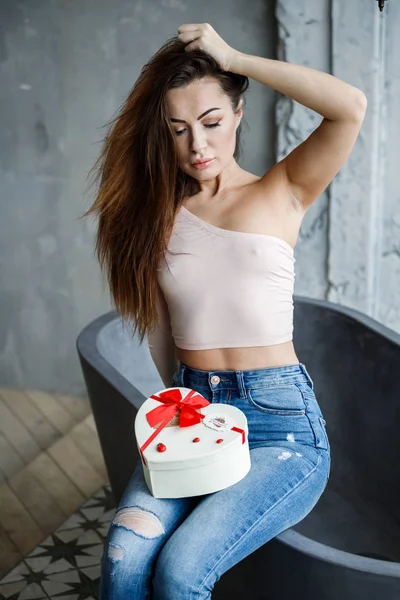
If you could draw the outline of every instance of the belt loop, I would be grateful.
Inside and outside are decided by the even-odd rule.
[[[305,375],[309,383],[312,390],[314,390],[314,383],[312,379],[307,370],[306,366],[302,363],[301,362],[299,366]]]
[[[180,361],[179,374],[179,379],[180,387],[186,387],[184,383],[184,375],[186,368],[186,366],[182,363]]]
[[[244,381],[243,371],[239,370],[240,371],[235,371],[236,376],[237,384],[240,394],[240,398],[245,398],[247,397],[246,388]]]

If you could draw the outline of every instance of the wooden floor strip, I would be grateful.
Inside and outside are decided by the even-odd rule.
[[[71,436],[76,445],[79,447],[93,468],[97,471],[104,481],[108,478],[97,434],[84,421],[76,426],[71,430]]]
[[[75,484],[85,497],[89,497],[104,484],[103,479],[90,464],[73,440],[70,433],[56,442],[48,451],[51,456],[59,466]]]
[[[67,434],[76,423],[72,417],[52,395],[45,392],[33,390],[24,390],[24,393],[27,397],[53,426],[62,434]]]
[[[0,395],[0,429],[5,438],[9,441],[14,450],[19,454],[25,463],[27,463],[37,455],[40,453],[41,449],[38,443],[25,426],[14,413],[10,409]]]
[[[0,390],[0,396],[4,401],[8,407],[20,421],[29,431],[31,435],[42,449],[46,449],[58,439],[60,433],[43,415],[36,407],[33,403],[21,390],[5,389]]]
[[[47,535],[55,530],[65,519],[65,514],[27,466],[9,479],[8,483],[10,487],[25,507],[27,511],[39,526],[42,532]]]
[[[4,528],[0,524],[0,577],[9,571],[17,564],[22,560],[23,556],[16,546],[12,541]]]
[[[76,487],[74,484],[60,468],[50,455],[46,452],[43,452],[33,460],[28,466],[29,471],[35,475],[55,501],[66,516],[70,515],[83,503],[86,498]]]
[[[81,422],[85,417],[91,413],[91,409],[90,404],[88,398],[84,397],[79,397],[57,394],[55,394],[54,397],[72,417],[75,421],[77,423]]]
[[[94,418],[92,413],[91,413],[86,417],[85,422],[96,434],[97,436],[97,429],[95,423]]]
[[[2,481],[7,478],[11,476],[18,471],[24,467],[24,463],[21,457],[7,439],[1,432],[0,435],[0,480]]]
[[[1,508],[0,515],[0,523],[21,554],[25,556],[31,552],[45,537],[45,535],[23,505],[17,496],[9,486],[7,482],[0,484],[0,504]]]

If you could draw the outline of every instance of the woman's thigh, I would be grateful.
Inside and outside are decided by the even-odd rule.
[[[329,469],[329,454],[324,450],[307,448],[305,453],[304,445],[293,443],[289,451],[287,447],[275,443],[251,450],[251,470],[241,481],[230,487],[203,498],[164,545],[156,562],[154,584],[155,600],[208,599],[215,584],[223,573],[281,532],[303,519],[315,505],[324,490]]]

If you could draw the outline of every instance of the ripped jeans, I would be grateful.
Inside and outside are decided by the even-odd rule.
[[[148,492],[140,460],[123,495],[108,533],[101,562],[100,600],[209,600],[214,586],[223,573],[277,535],[305,518],[318,501],[327,484],[330,468],[330,448],[323,417],[315,396],[313,382],[303,364],[244,371],[221,370],[217,371],[198,370],[181,363],[173,379],[173,386],[186,387],[196,390],[212,403],[226,403],[234,405],[245,413],[248,421],[251,469],[241,481],[223,490],[202,496],[173,499],[156,499]]]

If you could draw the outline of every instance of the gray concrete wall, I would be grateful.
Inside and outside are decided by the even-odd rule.
[[[200,3],[193,0],[72,0],[67,2],[62,0],[2,0],[0,4],[0,92],[1,114],[0,141],[0,386],[36,388],[57,392],[85,393],[74,341],[80,330],[92,319],[111,308],[109,294],[94,256],[94,220],[77,221],[78,216],[90,205],[92,198],[86,193],[88,172],[98,154],[105,131],[102,126],[111,119],[131,88],[143,65],[166,39],[183,23],[209,21],[227,42],[246,53],[275,58],[276,34],[273,2],[252,0],[250,11],[248,0],[204,0]],[[275,162],[274,91],[252,80],[248,95],[243,168],[260,175]]]
[[[347,163],[326,191],[311,208],[305,219],[296,252],[297,262],[296,293],[327,299],[360,310],[395,330],[400,331],[400,197],[398,181],[400,118],[398,108],[400,81],[398,62],[400,47],[398,32],[400,22],[400,3],[389,1],[381,14],[375,0],[277,0],[276,14],[278,22],[279,58],[324,70],[362,89],[368,97],[368,110],[359,138]],[[284,156],[319,124],[320,116],[284,97],[277,106],[278,156]]]

